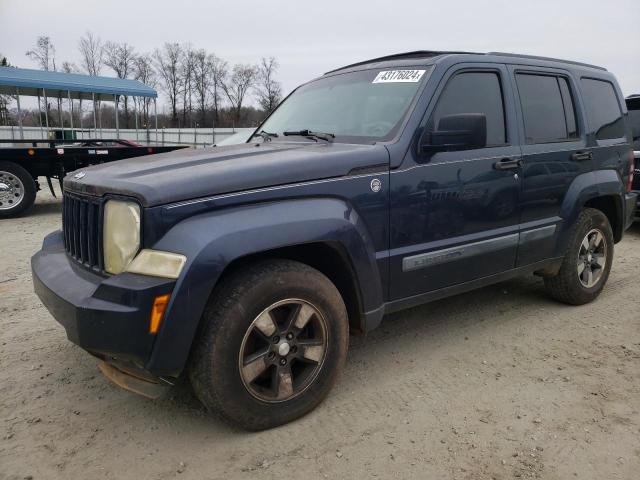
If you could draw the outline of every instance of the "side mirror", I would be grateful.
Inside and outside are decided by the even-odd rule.
[[[436,131],[425,133],[420,142],[420,149],[421,153],[427,153],[441,151],[447,151],[464,150],[482,148],[486,146],[487,129],[486,126],[486,115],[479,113],[465,113],[445,116],[439,120]]]

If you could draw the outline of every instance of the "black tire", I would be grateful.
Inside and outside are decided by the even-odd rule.
[[[19,189],[19,202],[15,203],[13,198],[6,199],[0,192],[0,218],[7,218],[17,216],[25,212],[34,204],[36,195],[36,184],[34,179],[28,171],[16,163],[10,162],[0,162],[0,182],[6,185],[6,181],[10,176],[17,177],[21,185]]]
[[[189,377],[196,395],[208,409],[248,430],[260,430],[280,425],[301,417],[316,407],[328,394],[343,368],[348,348],[348,320],[346,308],[339,292],[332,282],[320,272],[302,263],[286,260],[268,260],[239,271],[224,280],[224,284],[214,292],[203,315],[202,324],[189,364]],[[299,299],[312,305],[319,314],[312,316],[314,322],[322,320],[322,330],[326,343],[323,349],[323,360],[317,363],[316,374],[306,377],[309,384],[292,398],[272,402],[257,397],[246,384],[241,367],[247,336],[253,334],[258,317],[278,302],[286,302],[292,299]],[[298,360],[294,358],[290,364],[291,371]],[[279,365],[271,365],[265,376]],[[271,352],[279,363],[284,359]],[[290,317],[299,317],[297,312]]]
[[[614,240],[611,226],[606,216],[599,210],[586,207],[580,214],[572,230],[566,252],[558,274],[552,277],[544,277],[544,284],[551,297],[561,302],[573,305],[580,305],[588,303],[596,299],[606,284],[612,264],[614,251]],[[598,279],[594,285],[586,286],[581,280],[582,274],[579,274],[578,266],[582,243],[586,236],[593,231],[601,232],[605,242],[601,252],[606,254],[604,267],[602,267]],[[591,262],[591,254],[588,258]]]

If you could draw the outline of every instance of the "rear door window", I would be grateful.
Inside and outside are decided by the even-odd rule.
[[[586,111],[592,131],[594,132],[597,140],[614,139],[624,137],[625,131],[622,113],[613,85],[606,81],[587,78],[581,80]]]
[[[516,74],[516,80],[524,122],[526,144],[558,142],[574,139],[578,137],[574,104],[567,81],[564,77],[549,75],[522,73]]]

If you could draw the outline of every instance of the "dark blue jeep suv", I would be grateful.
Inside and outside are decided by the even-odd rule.
[[[374,59],[334,70],[294,90],[243,145],[174,152],[91,167],[65,177],[62,230],[49,235],[32,261],[35,290],[72,341],[100,359],[101,371],[121,386],[153,398],[185,373],[199,398],[209,408],[247,428],[260,430],[292,420],[315,408],[329,392],[345,362],[349,332],[366,332],[378,326],[384,314],[525,274],[540,275],[553,298],[574,306],[595,300],[607,282],[615,246],[631,222],[636,199],[631,190],[634,164],[627,110],[617,82],[605,69],[580,63],[522,55],[419,51]]]

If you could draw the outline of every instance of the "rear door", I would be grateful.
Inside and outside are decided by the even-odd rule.
[[[571,183],[578,175],[593,170],[592,152],[587,147],[584,124],[578,106],[575,81],[568,72],[562,70],[524,66],[509,66],[518,107],[519,127],[521,133],[523,162],[520,213],[521,230],[518,253],[517,266],[523,266],[550,258],[555,244],[555,237],[560,221],[560,208]]]

